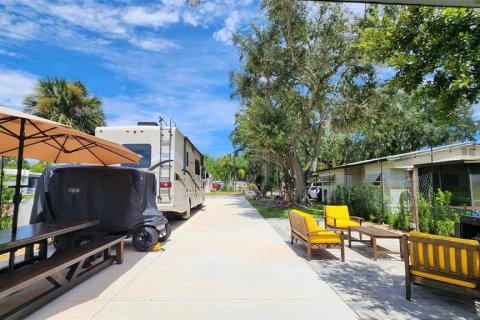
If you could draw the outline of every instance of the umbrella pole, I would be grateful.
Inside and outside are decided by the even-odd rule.
[[[17,230],[19,207],[22,199],[21,192],[21,183],[23,164],[23,159],[25,135],[25,124],[26,120],[22,118],[21,122],[19,138],[19,145],[17,161],[17,172],[15,188],[15,192],[13,200],[14,204],[13,220],[12,225],[12,231],[13,235],[16,235]]]
[[[0,168],[0,218],[3,217],[4,212],[3,211],[3,192],[4,184],[3,186],[4,180],[4,158],[2,155],[1,159]]]
[[[17,163],[17,172],[15,190],[14,199],[13,197],[14,208],[12,226],[12,241],[16,238],[18,218],[19,208],[22,196],[20,190],[21,186],[21,182],[23,162],[23,153],[25,137],[25,124],[26,120],[22,118],[21,120],[20,133],[18,137],[19,141],[19,145]],[[8,268],[9,272],[13,271],[14,267],[15,254],[15,250],[11,250],[9,257],[9,264]]]

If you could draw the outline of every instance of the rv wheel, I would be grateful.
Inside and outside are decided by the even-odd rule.
[[[159,240],[160,242],[164,242],[168,239],[171,234],[171,227],[169,223],[166,223],[165,226],[165,228],[159,232]]]
[[[186,220],[190,218],[191,212],[191,202],[189,199],[189,203],[187,211],[184,212],[181,217],[182,217],[183,220]]]
[[[158,242],[158,233],[154,228],[150,227],[141,227],[133,234],[132,241],[133,245],[137,251],[143,252],[147,252],[151,251]]]

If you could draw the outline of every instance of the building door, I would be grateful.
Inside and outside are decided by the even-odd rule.
[[[471,185],[472,201],[472,205],[475,206],[480,206],[480,174],[471,174]]]

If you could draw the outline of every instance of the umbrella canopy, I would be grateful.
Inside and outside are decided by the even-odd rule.
[[[74,129],[65,125],[28,114],[0,106],[0,155],[7,156],[19,156],[20,142],[23,139],[23,157],[40,160],[44,160],[59,163],[78,163],[99,164],[106,165],[124,163],[138,163],[141,157],[121,145],[98,138]]]
[[[19,206],[21,201],[20,187],[22,166],[24,157],[40,160],[44,160],[59,163],[85,163],[106,165],[124,163],[138,163],[141,157],[121,145],[98,138],[74,129],[65,125],[4,107],[0,105],[0,156],[17,156],[17,174],[15,187],[12,232],[16,236]],[[9,259],[13,267],[12,252]]]

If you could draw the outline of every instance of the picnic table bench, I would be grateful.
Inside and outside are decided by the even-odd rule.
[[[56,251],[49,258],[47,254],[46,241],[52,234],[56,236],[97,224],[98,220],[88,222],[84,221],[79,223],[72,222],[68,223],[62,222],[36,224],[18,231],[15,240],[5,243],[0,243],[0,252],[7,252],[23,247],[32,249],[26,250],[24,261],[15,265],[14,270],[9,270],[0,276],[0,319],[20,319],[33,312],[70,289],[74,286],[114,263],[119,264],[123,262],[123,248],[124,235],[105,235],[97,238],[93,241],[70,250]],[[42,243],[39,249],[39,254],[33,258],[33,243]],[[32,232],[27,236],[27,229],[39,231]],[[7,238],[0,236],[0,242]],[[43,234],[37,233],[41,231],[48,231]],[[37,290],[40,285],[43,290]],[[114,249],[116,254],[111,254]]]

